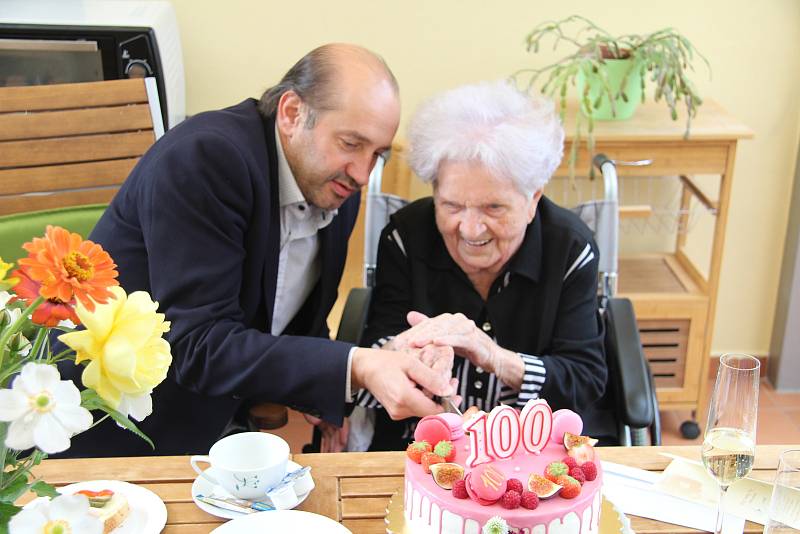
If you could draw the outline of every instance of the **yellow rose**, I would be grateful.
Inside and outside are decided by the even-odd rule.
[[[58,336],[61,341],[76,351],[76,363],[91,360],[81,375],[84,385],[95,390],[109,405],[117,409],[125,398],[148,396],[154,387],[164,380],[172,360],[169,343],[161,337],[168,331],[170,323],[164,320],[164,314],[157,313],[158,303],[152,301],[148,293],[139,291],[127,295],[122,288],[117,286],[108,288],[115,296],[105,304],[97,304],[91,313],[79,302],[76,308],[77,315],[87,330],[72,332]]]
[[[10,269],[12,268],[14,264],[5,262],[0,257],[0,291],[6,290],[12,287],[18,283],[19,279],[15,277],[6,278]]]

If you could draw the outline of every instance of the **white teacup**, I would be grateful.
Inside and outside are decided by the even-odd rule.
[[[266,490],[279,483],[285,474],[289,453],[289,445],[281,438],[275,435],[261,432],[247,432],[230,435],[216,442],[211,448],[208,455],[192,456],[190,462],[193,468],[198,474],[214,484],[222,487],[236,497],[252,500],[259,500],[264,498]],[[212,464],[215,477],[196,465],[201,462]]]

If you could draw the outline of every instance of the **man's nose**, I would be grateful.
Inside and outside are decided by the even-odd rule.
[[[350,178],[352,178],[358,185],[362,187],[366,186],[369,180],[369,177],[375,164],[376,159],[374,158],[359,157],[351,162],[346,168],[346,172]]]

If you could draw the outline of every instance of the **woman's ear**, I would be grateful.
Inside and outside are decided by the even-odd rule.
[[[534,193],[528,204],[528,225],[533,221],[540,198],[542,197],[543,192],[542,188]]]

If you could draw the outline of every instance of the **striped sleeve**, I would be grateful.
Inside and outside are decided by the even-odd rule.
[[[536,356],[519,353],[524,363],[524,372],[522,384],[517,399],[517,405],[521,407],[529,400],[539,398],[539,394],[544,385],[546,377],[546,369],[542,360]]]
[[[382,408],[382,406],[374,396],[366,389],[361,388],[355,395],[355,405],[368,408]],[[381,348],[395,336],[388,336],[378,339],[372,346],[372,348]]]
[[[571,274],[581,269],[590,263],[594,259],[595,255],[590,244],[588,242],[578,256],[570,266],[563,278],[564,282]]]

